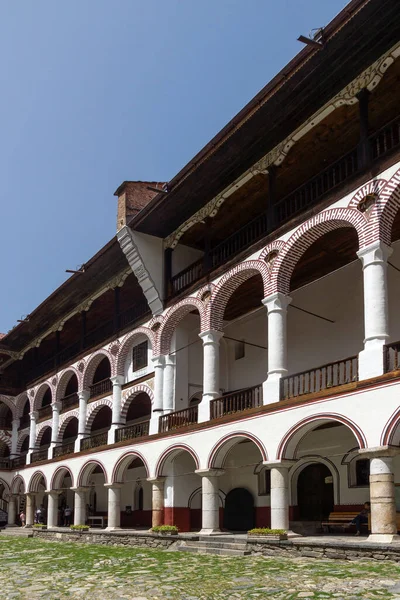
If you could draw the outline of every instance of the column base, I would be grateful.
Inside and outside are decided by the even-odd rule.
[[[150,420],[149,429],[149,435],[158,434],[159,432],[159,418],[163,415],[163,411],[158,411],[154,413],[153,414]]]
[[[263,390],[263,406],[271,403],[279,402],[281,398],[280,394],[281,386],[281,376],[276,374],[272,374],[274,375],[269,375],[267,380],[262,384]],[[284,373],[287,374],[287,371]]]
[[[202,529],[199,531],[199,535],[207,535],[207,536],[211,535],[215,535],[222,534],[221,530],[218,528],[214,529]]]
[[[6,524],[6,526],[4,527],[9,528],[14,528],[19,527],[18,525],[14,523],[15,524]]]
[[[115,531],[120,531],[121,529],[121,527],[106,527],[105,530],[106,531],[110,532]]]
[[[369,543],[392,544],[390,543],[400,543],[400,536],[397,534],[370,534],[366,541]]]
[[[369,379],[384,374],[384,348],[385,340],[378,340],[374,343],[368,342],[366,348],[359,353],[359,381]]]
[[[301,534],[293,532],[292,530],[288,530],[287,533],[287,535],[288,539],[292,539],[296,538],[303,537]]]

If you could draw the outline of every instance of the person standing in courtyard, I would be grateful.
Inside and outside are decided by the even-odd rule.
[[[21,527],[25,527],[26,523],[26,516],[24,511],[22,510],[20,513],[19,518],[20,516]]]
[[[72,511],[68,504],[67,504],[64,510],[64,526],[68,527],[71,525],[71,521]]]

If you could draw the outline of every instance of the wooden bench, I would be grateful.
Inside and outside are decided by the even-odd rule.
[[[359,513],[361,511],[350,511],[348,512],[331,512],[329,515],[328,520],[321,523],[322,529],[326,528],[329,533],[332,528],[339,528],[344,529],[352,527],[356,527],[350,523]],[[362,523],[360,527],[364,527],[369,531],[369,523]]]

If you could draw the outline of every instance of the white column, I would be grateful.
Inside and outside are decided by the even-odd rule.
[[[387,270],[387,261],[393,250],[382,242],[378,241],[360,250],[357,254],[362,262],[363,271],[364,293],[364,350],[359,353],[359,376],[360,380],[371,378],[384,373],[384,355],[383,348],[389,338],[388,311]]]
[[[58,498],[61,492],[62,491],[45,491],[48,496],[47,524],[48,529],[54,528],[58,526]]]
[[[86,492],[91,488],[87,487],[78,487],[74,488],[69,488],[75,492],[74,505],[74,525],[84,525],[86,521]]]
[[[26,496],[26,527],[32,527],[34,522],[34,521],[35,499],[36,495],[35,493],[27,493]]]
[[[75,444],[75,452],[80,452],[80,442],[86,435],[86,430],[87,408],[87,403],[90,393],[87,389],[82,391],[78,392],[79,404],[79,414],[78,431],[78,435]]]
[[[152,409],[152,413],[150,423],[150,428],[149,433],[152,434],[158,433],[159,425],[159,418],[163,413],[163,395],[164,375],[165,355],[160,355],[157,357],[152,358],[155,373],[154,378],[154,401]]]
[[[220,340],[223,336],[223,332],[214,330],[210,330],[205,332],[201,332],[199,336],[203,341],[203,393],[202,400],[199,405],[198,422],[210,421],[210,401],[221,396],[220,388],[219,377],[220,368],[219,365],[219,350]]]
[[[122,424],[121,411],[122,389],[122,385],[125,379],[124,376],[118,375],[110,378],[113,386],[112,409],[112,423],[110,428],[108,432],[108,444],[113,444],[115,441],[115,432]]]
[[[29,444],[29,451],[27,457],[27,464],[31,463],[30,462],[32,452],[35,450],[36,440],[36,427],[38,415],[38,411],[32,411],[30,414],[30,421]]]
[[[165,477],[159,477],[157,478],[149,478],[146,480],[152,484],[152,528],[164,524],[164,495]]]
[[[167,414],[173,412],[175,409],[175,363],[176,365],[175,355],[171,354],[165,356],[164,376],[163,393],[163,414]]]
[[[293,534],[289,529],[289,469],[295,464],[294,461],[268,461],[263,463],[271,469],[271,493],[270,497],[271,511],[271,529],[282,529],[288,532],[292,538]]]
[[[59,423],[61,404],[60,402],[54,402],[52,405],[52,432],[50,450],[51,454],[48,458],[52,458],[52,452],[54,447],[57,446],[58,441]]]
[[[220,469],[206,469],[204,470],[196,470],[195,473],[202,477],[202,528],[200,532],[203,535],[211,535],[220,532],[219,519],[219,482],[218,477],[224,474],[224,471]]]
[[[121,490],[122,484],[115,483],[111,484],[104,484],[108,491],[108,519],[107,530],[113,530],[120,529],[121,503]]]
[[[18,429],[20,424],[20,420],[19,418],[15,418],[12,422],[12,430],[11,445],[11,449],[10,458],[14,458],[18,456],[17,448],[18,440]]]
[[[261,301],[268,310],[268,377],[263,386],[263,403],[267,404],[280,401],[280,381],[282,377],[286,376],[288,372],[287,359],[287,308],[292,299],[279,291]]]
[[[15,527],[16,525],[16,518],[17,506],[16,499],[17,499],[15,495],[10,495],[8,506],[8,527]]]

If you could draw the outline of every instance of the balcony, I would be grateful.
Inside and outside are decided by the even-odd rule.
[[[115,442],[125,441],[147,436],[149,435],[149,421],[144,421],[146,422],[138,423],[133,425],[127,426],[120,428],[115,431]]]
[[[51,418],[52,414],[52,405],[50,404],[45,406],[38,409],[38,422],[43,421],[49,418]]]
[[[37,450],[31,453],[31,463],[47,460],[48,456],[48,450],[49,446],[44,446]]]
[[[399,355],[400,347],[400,341],[389,344],[385,348],[385,372],[387,373],[393,371],[400,370],[400,359]]]
[[[65,442],[60,445],[61,446],[56,446],[53,451],[53,458],[55,458],[70,455],[74,453],[75,449],[75,443],[76,442],[73,441],[69,442]]]
[[[159,420],[159,432],[162,433],[181,428],[187,425],[193,424],[198,422],[198,406],[194,406],[189,408],[170,413],[166,415],[161,416]]]
[[[205,256],[172,277],[169,288],[171,298],[186,289],[216,268],[222,266],[236,255],[245,250],[302,212],[316,205],[328,194],[351,179],[362,170],[358,155],[358,148],[355,148],[289,194],[275,203],[271,213],[265,212],[255,218],[214,248]],[[372,162],[380,159],[393,150],[400,147],[400,116],[369,137],[369,151]]]
[[[92,435],[89,437],[81,440],[80,450],[83,451],[102,446],[107,445],[108,436],[108,432],[104,432]]]
[[[24,415],[20,418],[19,430],[21,430],[30,427],[30,417],[29,413]]]
[[[3,470],[9,470],[11,465],[11,460],[8,458],[0,457],[0,469]]]
[[[111,379],[107,378],[105,379],[100,381],[89,386],[89,389],[90,393],[89,398],[92,399],[98,396],[108,393],[112,391],[112,384]]]
[[[317,367],[313,369],[285,377],[281,379],[281,401],[311,393],[320,392],[338,386],[358,381],[358,356],[354,356],[343,360],[330,363]]]
[[[14,458],[10,460],[10,468],[13,470],[22,467],[26,465],[26,454],[22,454],[18,457]]]
[[[79,398],[77,393],[73,393],[66,396],[61,399],[61,413],[65,412],[71,409],[79,406]]]
[[[118,319],[119,323],[119,328],[122,329],[133,323],[138,320],[146,316],[152,314],[146,301],[141,304],[138,304],[129,308],[125,311],[120,314]]]
[[[262,405],[262,385],[260,385],[230,393],[220,398],[210,401],[210,416],[211,420],[227,415],[258,407]]]

